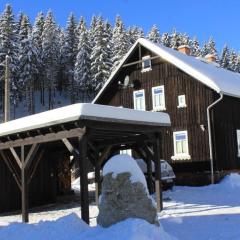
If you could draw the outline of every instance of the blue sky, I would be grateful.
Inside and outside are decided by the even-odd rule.
[[[168,31],[175,27],[179,31],[188,33],[191,36],[197,36],[201,43],[206,40],[212,35],[217,43],[217,47],[220,48],[226,43],[231,47],[240,50],[240,0],[200,0],[196,1],[192,0],[144,0],[81,0],[31,0],[0,0],[0,6],[2,11],[6,3],[10,3],[13,7],[15,15],[20,11],[28,14],[33,22],[37,12],[42,11],[46,13],[48,9],[53,10],[57,22],[64,26],[69,13],[72,12],[78,17],[82,15],[86,17],[87,21],[89,22],[93,14],[101,14],[104,18],[108,18],[113,24],[116,14],[120,14],[126,26],[133,25],[141,25],[146,32],[153,24],[157,24],[161,32]]]

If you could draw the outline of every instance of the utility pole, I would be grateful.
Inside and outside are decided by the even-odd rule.
[[[6,56],[5,71],[5,80],[4,97],[4,122],[6,122],[10,120],[10,94],[9,83],[10,73],[9,68],[10,58],[7,54]]]

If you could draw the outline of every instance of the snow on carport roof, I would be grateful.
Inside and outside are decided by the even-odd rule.
[[[139,44],[148,49],[163,59],[172,64],[202,83],[219,93],[231,96],[240,98],[240,74],[235,72],[230,71],[219,67],[211,63],[204,62],[192,56],[189,56],[167,47],[152,42],[146,39],[139,38],[122,60],[116,70],[112,73],[110,77],[93,101],[94,104],[102,94],[113,78],[128,58],[137,45]]]
[[[131,109],[123,108],[101,105],[86,103],[79,103],[55,109],[21,118],[0,124],[0,137],[12,134],[56,125],[79,120],[91,120],[111,122],[116,122],[123,123],[144,125],[153,126],[170,126],[170,120],[169,115],[165,113],[161,113],[142,111],[135,110]]]

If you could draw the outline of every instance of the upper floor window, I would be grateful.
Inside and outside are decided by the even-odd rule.
[[[166,110],[165,103],[165,94],[164,87],[163,85],[161,86],[153,87],[152,90],[152,96],[153,110],[156,111],[161,111]]]
[[[179,95],[178,98],[178,108],[182,108],[187,107],[186,103],[186,99],[185,95]]]
[[[172,159],[175,160],[185,160],[190,159],[188,144],[188,135],[187,131],[178,131],[173,133],[174,147],[174,156],[172,156]]]
[[[240,157],[240,130],[237,130],[237,139],[238,153],[238,157]]]
[[[145,94],[144,90],[140,90],[138,91],[134,91],[133,94],[134,105],[134,109],[139,110],[145,110]]]
[[[132,156],[132,149],[126,149],[124,150],[120,150],[120,154],[127,154],[131,156]]]
[[[142,59],[142,72],[144,72],[152,70],[151,62],[151,58],[149,54],[148,56],[144,56]]]

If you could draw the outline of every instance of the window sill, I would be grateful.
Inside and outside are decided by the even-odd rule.
[[[165,111],[166,109],[166,107],[160,107],[152,109],[152,112]]]
[[[146,68],[141,70],[142,73],[147,72],[152,70],[152,68]]]
[[[188,154],[178,154],[180,155],[175,155],[170,158],[173,160],[190,160],[191,158],[192,157]]]
[[[186,108],[188,106],[186,105],[181,105],[177,106],[177,108]]]

